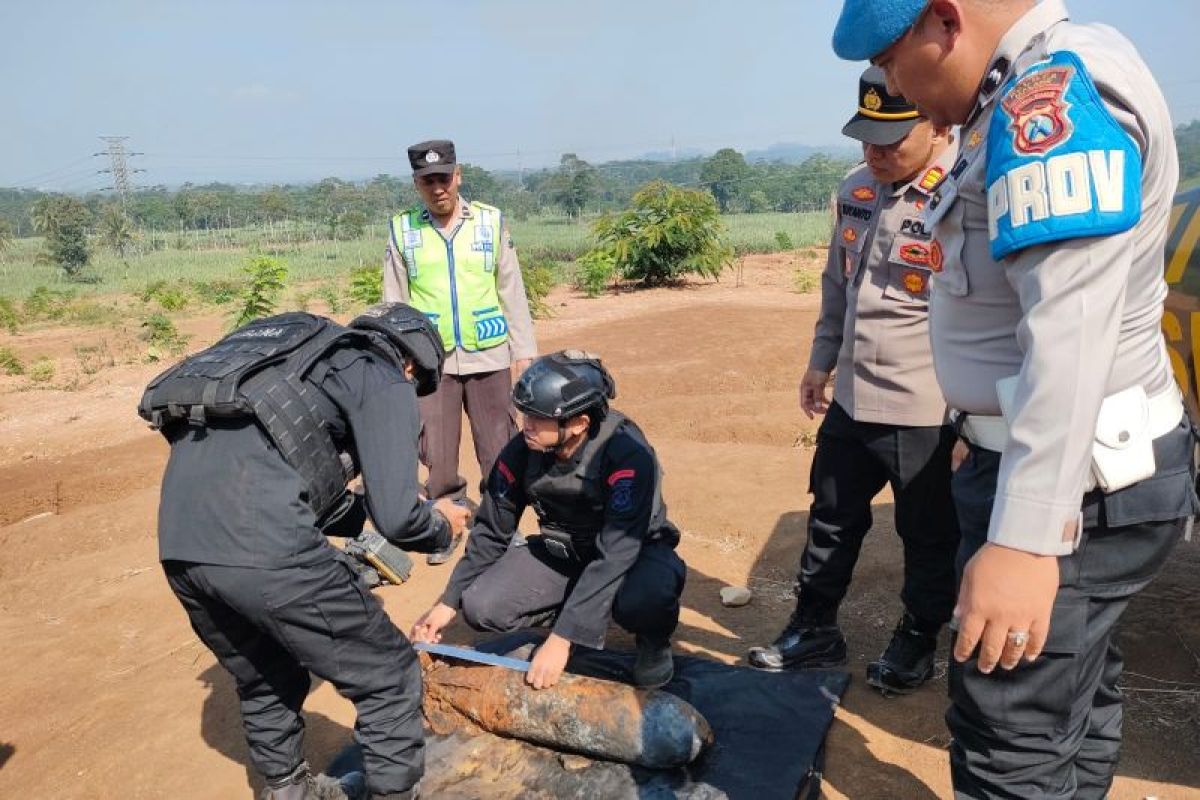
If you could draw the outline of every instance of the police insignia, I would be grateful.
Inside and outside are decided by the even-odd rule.
[[[606,482],[610,487],[610,497],[609,504],[611,509],[617,512],[627,512],[632,510],[634,502],[633,496],[634,482],[636,471],[632,469],[622,469],[614,472],[608,477]]]
[[[923,273],[918,270],[907,270],[903,276],[903,283],[906,290],[911,294],[920,294],[925,290],[926,284],[926,279]]]
[[[876,90],[872,86],[864,96],[863,101],[863,107],[870,111],[877,111],[882,107],[883,102]]]
[[[1069,139],[1073,129],[1072,124],[1066,113],[1069,107],[1063,98],[1074,74],[1074,69],[1068,66],[1051,68],[1035,71],[1022,79],[1008,92],[1001,104],[1011,120],[1010,124],[1015,136],[1013,145],[1016,152],[1028,154],[1043,154]]]
[[[1141,152],[1105,105],[1084,64],[1073,51],[1059,51],[1008,83],[988,131],[986,180],[989,236],[992,256],[997,261],[1033,245],[1084,237],[1104,236],[1128,230],[1138,222],[1141,212]]]
[[[842,237],[845,243],[852,243],[857,240],[858,236],[857,232],[852,227],[845,227],[842,232]]]
[[[930,168],[921,178],[918,185],[920,189],[927,192],[933,190],[943,178],[945,174],[945,170],[940,167],[935,166]]]
[[[924,245],[917,243],[909,243],[901,246],[898,251],[900,258],[908,264],[919,265],[927,265],[930,260],[930,254],[929,249]]]
[[[428,164],[432,164],[440,162],[441,158],[439,154],[434,150],[429,150],[425,155],[425,160]]]
[[[983,140],[983,136],[981,132],[975,129],[970,135],[967,142],[967,146],[970,150],[976,148]]]
[[[864,186],[854,189],[851,193],[852,197],[860,201],[864,201],[865,202],[874,200],[876,197],[876,192],[869,187]]]
[[[936,273],[941,272],[944,266],[944,255],[942,246],[939,241],[935,239],[932,243],[930,249],[927,263],[931,270]]]

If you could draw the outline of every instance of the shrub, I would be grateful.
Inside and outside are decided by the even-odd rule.
[[[186,286],[179,282],[169,282],[162,280],[156,280],[146,285],[139,294],[139,298],[146,303],[155,301],[166,311],[175,311],[180,310],[187,306],[190,298]]]
[[[796,292],[803,293],[811,293],[819,290],[821,283],[821,271],[800,267],[795,270],[793,277],[793,285]]]
[[[689,274],[715,278],[733,260],[733,251],[723,238],[724,229],[714,197],[708,192],[674,187],[662,181],[652,181],[634,195],[631,208],[617,215],[606,215],[595,222],[594,229],[599,245],[594,249],[606,252],[614,259],[617,272],[622,278],[639,281],[648,286],[672,283]]]
[[[224,305],[234,302],[245,287],[244,282],[231,279],[216,279],[207,281],[192,281],[191,290],[202,303],[217,305]]]
[[[12,376],[17,376],[25,374],[24,364],[16,354],[10,348],[4,347],[0,347],[0,370],[6,374]]]
[[[11,335],[17,335],[18,329],[21,318],[16,305],[11,298],[4,296],[0,296],[0,327],[2,327]]]
[[[66,290],[53,290],[43,286],[38,286],[29,294],[24,302],[24,309],[26,317],[35,320],[55,320],[60,319],[64,316],[71,301],[74,297],[74,292]]]
[[[165,354],[177,355],[182,353],[186,346],[188,338],[180,333],[173,322],[165,315],[161,313],[155,313],[146,318],[141,325],[143,329],[142,338],[149,343],[146,355],[148,361],[160,361]]]
[[[287,274],[287,268],[277,259],[262,255],[253,257],[243,269],[250,278],[241,295],[241,305],[231,316],[232,328],[238,328],[254,320],[274,313],[280,292],[282,291]]]
[[[36,383],[48,383],[54,379],[56,371],[55,363],[50,359],[46,357],[42,357],[37,360],[29,367],[28,374],[29,379]]]
[[[599,249],[589,252],[576,261],[577,273],[577,284],[589,297],[594,297],[602,293],[616,275],[616,264],[614,256],[605,250]]]
[[[316,295],[324,301],[330,314],[341,314],[345,309],[345,302],[340,288],[334,281],[327,281],[318,286],[316,290]]]
[[[522,276],[530,310],[532,315],[537,318],[543,318],[551,315],[551,310],[545,301],[546,297],[557,281],[557,276],[560,270],[559,266],[556,262],[545,259],[531,259],[521,266]]]
[[[774,235],[776,244],[780,250],[788,251],[794,249],[794,244],[792,239],[788,233],[784,231],[776,231]]]
[[[381,301],[383,292],[383,276],[381,267],[369,265],[363,265],[353,269],[350,274],[350,287],[348,293],[352,300],[361,305],[371,305]]]

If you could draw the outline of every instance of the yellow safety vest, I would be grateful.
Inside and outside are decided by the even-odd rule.
[[[496,284],[497,251],[501,246],[501,213],[495,207],[470,201],[471,217],[464,216],[446,240],[422,207],[414,207],[393,217],[391,227],[394,249],[402,254],[407,268],[409,292],[412,305],[426,314],[436,326],[447,351],[459,347],[468,351],[484,350],[503,344],[508,339],[508,325],[501,306]]]

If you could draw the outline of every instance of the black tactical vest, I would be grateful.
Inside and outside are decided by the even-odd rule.
[[[308,502],[319,518],[330,516],[346,493],[346,484],[355,474],[355,467],[348,455],[340,454],[327,426],[328,404],[317,402],[315,395],[326,366],[316,363],[337,345],[350,343],[394,361],[396,356],[368,333],[349,329],[324,318],[298,311],[258,320],[235,331],[207,349],[193,355],[157,376],[147,387],[137,409],[140,416],[167,436],[167,429],[176,424],[205,425],[209,419],[253,417],[285,459],[297,471],[308,486]]]
[[[583,451],[573,470],[564,470],[553,454],[530,450],[525,476],[524,490],[530,506],[534,509],[543,533],[549,531],[568,535],[577,557],[584,562],[595,557],[595,541],[604,524],[607,494],[604,453],[609,441],[620,431],[625,430],[654,453],[636,425],[619,412],[610,410],[601,423],[595,435],[583,445]],[[661,470],[654,456],[657,475],[648,539],[667,539],[672,545],[678,541],[678,532],[666,518],[665,507],[661,499]]]

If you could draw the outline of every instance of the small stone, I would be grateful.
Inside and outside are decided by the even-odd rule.
[[[34,453],[30,452],[24,452],[21,457],[22,460],[31,460],[35,458]]]
[[[722,604],[727,607],[739,607],[744,606],[750,603],[753,596],[750,588],[739,586],[725,586],[720,591],[720,595]]]
[[[593,761],[583,756],[565,753],[559,753],[558,759],[563,769],[569,772],[578,772],[588,769],[593,763]]]

